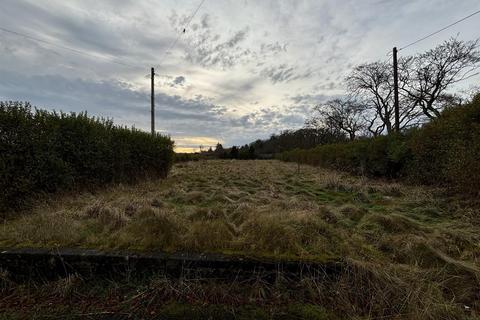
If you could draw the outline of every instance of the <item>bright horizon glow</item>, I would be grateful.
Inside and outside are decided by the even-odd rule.
[[[208,150],[210,147],[215,150],[215,146],[219,143],[223,144],[223,141],[208,137],[200,137],[184,136],[182,137],[172,138],[175,142],[175,152],[186,153],[190,153],[199,152],[201,147],[203,151],[204,150]]]
[[[189,148],[179,147],[175,147],[174,150],[177,153],[192,153],[199,152],[199,149],[197,148]]]

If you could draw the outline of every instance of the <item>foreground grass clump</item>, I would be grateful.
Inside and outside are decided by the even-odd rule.
[[[73,319],[217,319],[265,319],[292,320],[297,319],[320,320],[337,320],[341,319],[332,311],[313,302],[302,302],[294,296],[302,291],[286,288],[286,283],[271,285],[254,279],[239,281],[225,281],[197,279],[172,280],[156,274],[144,279],[85,279],[74,275],[44,283],[36,282],[17,284],[10,283],[10,287],[0,291],[0,319],[52,318]],[[305,296],[308,290],[303,290]]]
[[[123,249],[143,251],[158,250],[171,252],[180,251],[211,252],[297,260],[343,260],[346,268],[338,279],[321,285],[303,280],[301,288],[311,288],[312,302],[352,315],[422,319],[459,319],[480,312],[480,208],[461,199],[447,198],[441,189],[421,188],[357,177],[307,166],[298,169],[297,165],[278,161],[217,161],[187,162],[175,165],[167,179],[146,181],[133,185],[118,185],[93,193],[86,192],[39,203],[29,212],[7,219],[1,228],[0,247],[83,247],[110,250]],[[327,296],[318,295],[318,291],[327,292]]]
[[[99,186],[114,182],[130,182],[146,176],[165,177],[173,163],[173,142],[170,138],[159,135],[154,136],[138,130],[115,126],[111,120],[88,117],[86,113],[72,114],[59,113],[36,109],[32,110],[31,105],[17,102],[0,102],[0,191],[0,217],[4,211],[21,207],[32,197],[39,197],[41,193],[45,193]]]

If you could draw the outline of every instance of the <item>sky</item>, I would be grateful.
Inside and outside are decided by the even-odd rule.
[[[40,108],[70,112],[86,111],[89,115],[110,118],[117,124],[150,131],[150,67],[156,68],[156,128],[159,133],[170,135],[175,141],[177,151],[195,151],[201,146],[207,148],[219,142],[225,146],[242,145],[284,130],[301,127],[315,105],[345,94],[343,79],[355,65],[386,59],[393,46],[401,47],[480,9],[479,0],[310,0],[205,0],[192,20],[187,23],[202,1],[178,0],[1,0],[0,27],[44,40],[40,42],[0,30],[0,100],[27,101]],[[410,55],[432,48],[453,36],[463,40],[471,40],[480,37],[480,14],[416,45],[400,51],[398,55]],[[468,86],[480,81],[479,76],[462,84]]]

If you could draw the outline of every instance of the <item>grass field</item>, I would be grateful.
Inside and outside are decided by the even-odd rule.
[[[480,310],[480,208],[468,201],[446,196],[443,190],[371,180],[316,168],[275,161],[229,161],[213,160],[177,164],[167,179],[147,181],[136,185],[119,185],[99,190],[44,200],[29,211],[10,215],[4,222],[0,236],[0,247],[82,247],[108,250],[123,249],[146,251],[158,250],[170,252],[179,251],[212,252],[294,260],[343,260],[349,267],[335,288],[335,296],[328,297],[318,292],[307,300],[311,303],[325,305],[328,309],[365,318],[388,314],[403,318],[459,319],[476,316]]]

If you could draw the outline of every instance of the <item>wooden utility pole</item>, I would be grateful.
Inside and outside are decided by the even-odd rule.
[[[153,66],[151,69],[151,133],[153,137],[155,134],[155,101],[154,82],[155,72]]]
[[[393,49],[393,56],[394,86],[394,99],[395,119],[395,130],[396,132],[400,132],[400,124],[399,107],[399,103],[398,82],[398,72],[397,53],[397,49],[395,46]]]

